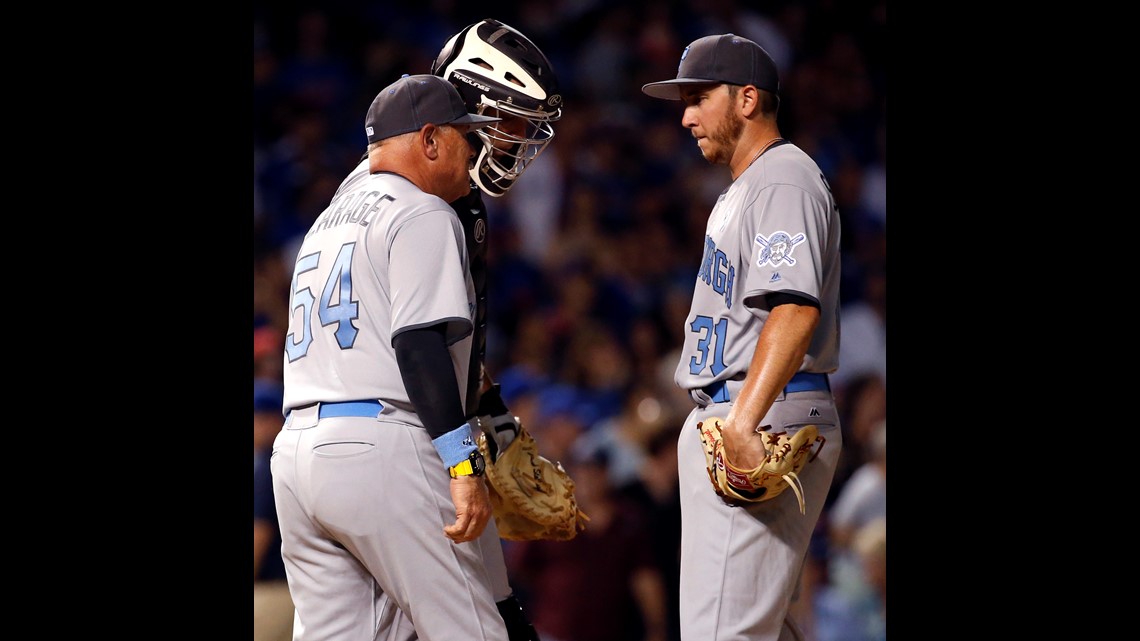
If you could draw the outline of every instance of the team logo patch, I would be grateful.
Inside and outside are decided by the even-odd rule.
[[[790,256],[795,246],[804,241],[806,237],[803,233],[797,234],[794,238],[781,230],[766,238],[761,234],[756,235],[755,242],[762,247],[757,263],[760,268],[769,263],[778,267],[783,261],[790,265],[796,265],[796,260]]]

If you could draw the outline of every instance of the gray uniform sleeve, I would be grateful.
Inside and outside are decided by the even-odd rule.
[[[829,236],[826,226],[831,206],[814,197],[798,186],[775,183],[761,191],[752,207],[756,211],[763,211],[763,216],[750,217],[755,225],[742,225],[741,247],[750,255],[750,269],[744,271],[745,280],[742,284],[746,304],[750,307],[763,307],[762,297],[767,293],[782,292],[802,296],[819,304],[823,280],[823,240]]]
[[[403,331],[447,322],[446,339],[449,345],[471,333],[473,327],[468,292],[470,279],[466,269],[466,249],[461,226],[453,211],[447,209],[428,211],[410,218],[393,231],[390,247],[392,323],[392,338]]]

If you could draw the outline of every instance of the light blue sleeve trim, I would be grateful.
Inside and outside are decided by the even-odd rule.
[[[449,468],[460,463],[468,458],[477,448],[472,432],[470,423],[465,423],[455,429],[436,438],[432,442],[443,461],[445,467]]]

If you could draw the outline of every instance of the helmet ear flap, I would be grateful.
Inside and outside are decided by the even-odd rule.
[[[455,34],[446,42],[433,62],[430,69],[430,74],[445,77],[443,71],[447,66],[453,62],[458,55],[459,50],[456,46],[460,39],[471,27],[468,27]]]

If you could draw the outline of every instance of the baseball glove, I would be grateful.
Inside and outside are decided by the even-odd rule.
[[[562,541],[573,539],[589,519],[578,507],[574,492],[575,484],[561,464],[540,456],[535,440],[517,418],[513,419],[518,425],[518,433],[503,450],[493,453],[489,448],[486,430],[478,436],[477,443],[485,463],[485,476],[488,482],[495,521],[501,538],[514,541],[538,540],[543,539]],[[486,425],[485,416],[480,425]]]
[[[721,429],[723,419],[714,417],[697,424],[705,453],[708,474],[714,489],[726,502],[734,504],[766,501],[778,496],[790,486],[798,499],[801,514],[805,513],[803,490],[798,475],[806,465],[817,457],[826,439],[818,434],[817,425],[806,425],[790,436],[787,432],[774,432],[757,429],[757,433],[763,438],[768,455],[759,465],[750,469],[743,469],[731,464],[724,451]],[[812,451],[817,442],[819,447]]]

